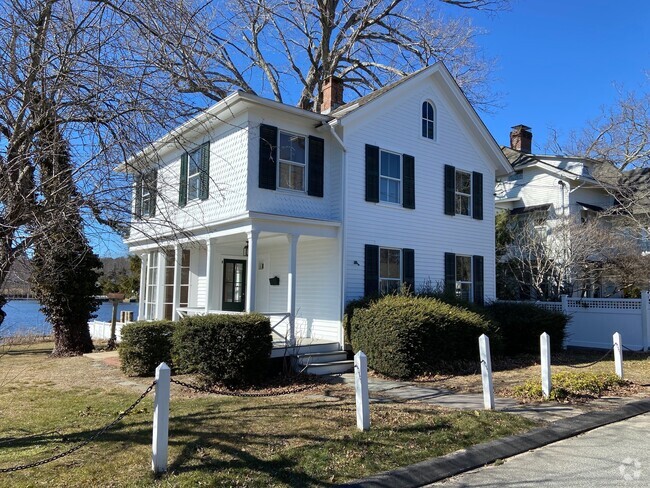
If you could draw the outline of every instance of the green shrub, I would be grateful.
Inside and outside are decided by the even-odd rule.
[[[548,311],[533,304],[493,302],[485,307],[486,316],[498,325],[503,339],[503,348],[506,355],[525,353],[539,354],[540,336],[544,331],[549,334],[551,341],[551,348],[556,351],[562,349],[568,317],[564,313]]]
[[[188,317],[181,320],[175,331],[173,340],[174,363],[181,372],[196,373],[208,384],[221,383],[229,387],[253,385],[260,382],[266,376],[272,345],[270,320],[262,314],[220,314]]]
[[[139,321],[124,325],[121,330],[121,342],[119,348],[119,355],[121,362],[121,369],[125,374],[133,376],[149,376],[154,374],[156,368],[162,361],[171,366],[172,337],[175,324],[170,321],[157,321],[153,322]]]
[[[478,336],[495,332],[489,321],[477,314],[461,307],[450,305],[434,298],[418,297],[403,295],[388,295],[373,302],[366,308],[356,308],[352,317],[350,334],[354,351],[362,350],[367,356],[369,367],[380,373],[391,377],[407,379],[426,372],[433,372],[438,363],[460,359],[478,358]],[[493,333],[490,339],[497,343],[499,338]]]
[[[627,384],[627,382],[618,378],[615,374],[597,374],[585,372],[566,372],[553,373],[551,380],[551,391],[549,397],[550,400],[556,400],[592,398],[598,398],[603,393],[613,389],[613,388]],[[516,396],[523,399],[532,400],[539,400],[543,398],[541,380],[530,380],[522,385],[516,386],[513,391]]]

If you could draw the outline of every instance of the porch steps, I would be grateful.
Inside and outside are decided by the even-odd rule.
[[[344,351],[319,352],[298,355],[296,359],[296,368],[308,374],[318,375],[335,374],[348,372],[352,370],[354,366],[353,360],[347,360],[347,353]]]

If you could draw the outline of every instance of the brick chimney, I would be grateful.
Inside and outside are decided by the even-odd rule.
[[[342,79],[332,75],[325,80],[323,86],[322,91],[321,114],[327,114],[338,107],[344,104],[343,99],[343,81]]]
[[[512,127],[512,131],[510,133],[510,148],[524,153],[531,154],[532,148],[532,135],[531,128],[521,124]]]

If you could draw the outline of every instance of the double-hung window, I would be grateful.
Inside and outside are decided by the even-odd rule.
[[[456,295],[459,299],[470,302],[473,301],[472,284],[472,257],[468,256],[456,255],[456,276],[455,289]]]
[[[401,187],[402,183],[402,158],[400,154],[393,153],[381,150],[380,153],[380,201],[390,203],[401,204],[401,199],[402,191]]]
[[[381,248],[379,250],[379,290],[381,294],[391,293],[399,290],[402,282],[401,269],[401,249]]]
[[[306,155],[306,137],[282,131],[279,131],[279,162],[278,167],[279,177],[278,179],[280,188],[298,191],[305,191]]]
[[[188,201],[198,199],[200,195],[201,177],[201,159],[202,149],[200,148],[188,154],[188,166],[187,189],[187,197]]]
[[[463,171],[456,170],[455,181],[455,214],[471,216],[471,173]]]
[[[474,171],[475,172],[464,171],[450,165],[444,165],[444,213],[451,216],[459,214],[460,215],[470,216],[474,219],[479,220],[483,220],[483,177],[482,173]]]
[[[135,189],[136,193],[135,200],[135,210],[136,218],[151,217],[155,216],[156,203],[157,170],[153,169],[145,173],[140,176],[136,176]]]

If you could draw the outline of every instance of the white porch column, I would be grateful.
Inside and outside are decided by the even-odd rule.
[[[179,319],[178,313],[178,309],[180,305],[180,287],[181,275],[182,253],[182,247],[179,243],[175,247],[174,286],[173,290],[172,319],[175,321]]]
[[[287,312],[289,313],[289,322],[290,326],[289,335],[289,341],[291,346],[295,346],[295,324],[296,302],[296,285],[297,263],[297,247],[299,236],[300,235],[291,234],[287,235],[289,245],[288,276]]]
[[[254,230],[247,233],[248,247],[247,275],[246,280],[246,303],[245,307],[246,312],[252,312],[255,308],[255,302],[257,258],[257,242],[259,235],[259,231]]]
[[[216,239],[212,238],[206,240],[206,292],[205,311],[207,315],[212,305],[211,301],[213,282],[213,257],[215,253],[215,249]]]
[[[160,320],[164,319],[165,286],[166,258],[166,252],[162,249],[158,251],[158,266],[156,286],[156,305],[155,319]]]
[[[141,262],[140,279],[140,284],[138,297],[139,301],[138,306],[138,316],[137,320],[145,320],[145,314],[146,292],[147,292],[146,285],[146,275],[148,267],[149,253],[144,253],[140,255]]]

